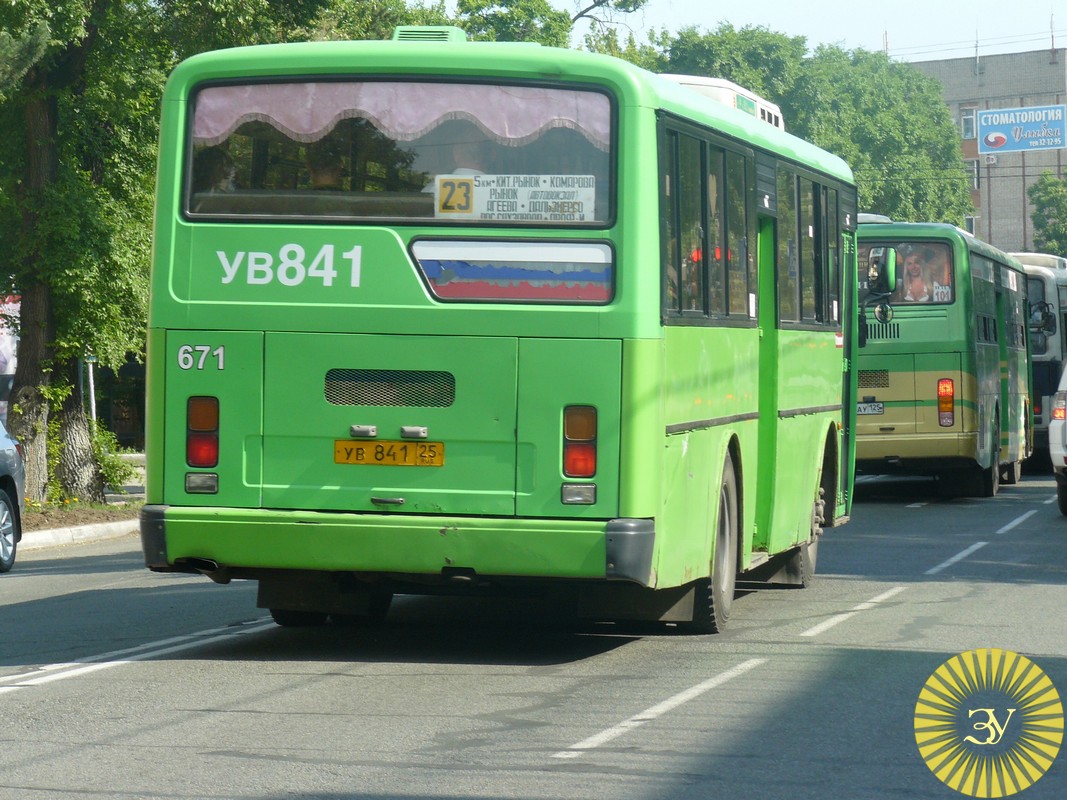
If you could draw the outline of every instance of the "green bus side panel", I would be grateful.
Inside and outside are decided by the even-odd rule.
[[[172,507],[166,510],[167,557],[170,562],[185,558],[201,558],[241,567],[399,573],[437,575],[445,568],[473,569],[479,575],[605,579],[605,524],[597,521],[511,519],[422,515],[350,514],[217,508],[201,509]]]
[[[777,443],[773,453],[760,453],[770,464],[774,464],[774,488],[768,528],[762,532],[768,553],[778,553],[810,538],[812,508],[819,484],[820,468],[837,471],[839,461],[834,455],[823,464],[826,440],[832,430],[835,437],[835,455],[841,446],[838,425],[842,418],[842,348],[838,346],[834,332],[818,333],[807,331],[781,330],[779,336]],[[826,498],[830,504],[834,498]]]
[[[476,514],[511,516],[515,513],[515,459],[517,340],[513,338],[390,336],[343,334],[266,333],[264,505],[268,507],[368,511],[391,509],[401,513]],[[445,452],[443,466],[379,465],[372,452],[382,447],[414,447],[427,442],[437,443]],[[412,397],[403,384],[417,381],[418,392],[432,393],[424,383],[453,384],[454,398],[442,390],[435,404]],[[370,452],[368,464],[335,463],[336,441]],[[404,437],[404,428],[425,428],[425,439]],[[353,426],[374,427],[374,436],[351,436]]]
[[[649,475],[649,481],[658,480],[661,486],[661,507],[657,521],[656,562],[658,586],[680,585],[709,574],[723,467],[732,438],[737,440],[739,457],[733,468],[742,471],[743,479],[739,486],[751,485],[758,472],[757,445],[759,374],[758,368],[759,332],[752,328],[700,327],[668,327],[665,332],[665,372],[662,392],[668,430],[660,475]],[[744,564],[750,551],[757,493],[742,490],[742,525],[740,547]]]
[[[520,339],[519,344],[519,371],[517,401],[518,451],[516,512],[520,517],[569,516],[580,518],[610,518],[618,515],[621,406],[622,343],[618,340],[576,340]],[[567,405],[589,405],[597,409],[597,470],[592,479],[567,478],[563,474],[563,411]],[[561,505],[561,487],[563,483],[591,483],[596,485],[596,503],[591,505]]]
[[[167,333],[164,358],[166,377],[164,448],[165,458],[163,503],[202,506],[258,507],[261,503],[263,410],[263,334],[258,332],[172,330]],[[188,397],[209,396],[219,398],[219,464],[214,468],[193,469],[185,466]],[[185,475],[192,472],[218,473],[218,494],[190,494],[185,491]]]
[[[619,516],[625,518],[652,518],[658,514],[660,506],[660,477],[663,473],[665,455],[664,440],[664,399],[662,393],[651,388],[661,383],[664,370],[665,348],[663,339],[623,340],[622,403],[620,473],[620,501]]]

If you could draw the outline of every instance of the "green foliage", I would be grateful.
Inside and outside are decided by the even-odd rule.
[[[447,14],[443,0],[438,0],[429,6],[418,3],[409,7],[404,0],[332,0],[309,25],[294,30],[292,37],[310,40],[381,40],[390,39],[395,28],[401,25],[439,25],[456,24]]]
[[[90,430],[92,438],[92,449],[103,479],[104,485],[118,491],[124,491],[123,487],[133,483],[137,476],[136,469],[126,460],[120,456],[125,451],[119,446],[116,435],[97,422],[90,421]]]
[[[586,50],[613,56],[654,72],[668,72],[667,48],[669,43],[669,34],[665,31],[650,33],[648,44],[638,44],[632,32],[628,35],[625,46],[620,43],[617,28],[596,28],[584,36],[584,46]]]
[[[1035,208],[1031,218],[1034,228],[1034,244],[1037,251],[1067,256],[1067,179],[1056,178],[1051,171],[1044,171],[1040,177],[1028,190],[1028,198]]]
[[[51,416],[48,425],[48,433],[46,438],[47,468],[47,477],[43,499],[45,503],[52,504],[62,502],[64,495],[63,489],[56,476],[58,471],[63,446],[60,431],[60,424],[58,416]]]
[[[328,0],[159,0],[164,38],[175,50],[175,54],[179,60],[198,52],[229,47],[286,41],[300,39],[307,26],[329,4]]]
[[[0,103],[4,100],[7,92],[14,88],[31,66],[39,60],[44,53],[50,34],[48,23],[41,21],[23,35],[14,36],[6,30],[0,29]]]
[[[901,221],[945,221],[961,225],[973,208],[957,130],[943,100],[940,84],[906,63],[892,62],[885,55],[862,50],[850,51],[824,45],[806,62],[793,91],[781,102],[783,113],[793,132],[842,157],[853,169],[859,189],[860,209],[884,214]]]
[[[536,42],[547,46],[568,47],[573,23],[569,15],[556,9],[546,0],[458,0],[459,26],[465,29],[472,38],[501,41]]]
[[[714,32],[701,33],[694,27],[683,28],[670,43],[668,49],[668,71],[675,73],[724,78],[732,81],[777,103],[791,91],[802,70],[807,47],[805,37],[791,37],[760,26],[747,26],[738,30],[728,23],[722,23]]]
[[[860,210],[879,212],[901,220],[962,222],[973,209],[956,127],[941,96],[941,85],[907,64],[892,62],[882,54],[823,45],[809,56],[805,37],[790,36],[759,26],[737,29],[725,22],[709,33],[688,26],[672,36],[663,33],[641,48],[631,40],[623,48],[613,33],[587,36],[588,49],[613,54],[654,70],[728,79],[780,105],[789,131],[843,158],[851,167],[858,183]]]

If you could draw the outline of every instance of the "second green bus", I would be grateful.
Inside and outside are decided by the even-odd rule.
[[[857,232],[860,275],[877,276],[893,261],[897,277],[895,289],[883,295],[888,313],[868,317],[861,335],[866,341],[858,356],[857,471],[878,474],[900,472],[938,476],[951,493],[990,496],[997,494],[1001,482],[1016,483],[1032,447],[1026,274],[1014,258],[951,225],[931,223],[864,223]]]

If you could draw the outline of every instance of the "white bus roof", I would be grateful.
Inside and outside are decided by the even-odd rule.
[[[1051,254],[1027,252],[1011,252],[1009,254],[1025,265],[1040,266],[1055,269],[1062,269],[1067,270],[1067,258]]]
[[[757,117],[784,131],[784,120],[779,106],[747,89],[725,79],[679,74],[662,74],[661,77],[671,80],[719,102]]]

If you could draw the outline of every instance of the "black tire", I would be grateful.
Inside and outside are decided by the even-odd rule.
[[[1067,482],[1061,482],[1057,479],[1056,491],[1058,508],[1061,514],[1067,517]]]
[[[692,621],[685,627],[693,633],[720,633],[726,628],[735,592],[738,537],[738,493],[732,459],[728,454],[725,460],[719,495],[719,509],[710,567],[710,577],[697,581],[694,587],[694,604]]]
[[[788,557],[784,567],[785,583],[802,588],[808,587],[815,579],[819,538],[822,532],[822,527],[825,522],[825,491],[821,485],[821,475],[812,508],[810,531],[810,539],[794,549]]]
[[[328,615],[322,612],[304,611],[285,609],[272,609],[268,609],[275,623],[284,627],[312,627],[321,625],[326,622]]]
[[[15,505],[7,491],[0,489],[0,573],[6,573],[14,567],[18,541],[20,537],[19,521],[15,509]]]
[[[1002,467],[1001,474],[1001,482],[1006,485],[1015,485],[1020,482],[1022,474],[1022,461],[1016,461]]]
[[[992,454],[992,463],[987,469],[977,468],[975,475],[975,495],[982,497],[994,497],[998,494],[1000,486],[1000,466],[999,462],[1000,446],[1000,432],[999,415],[994,417],[991,446]]]

